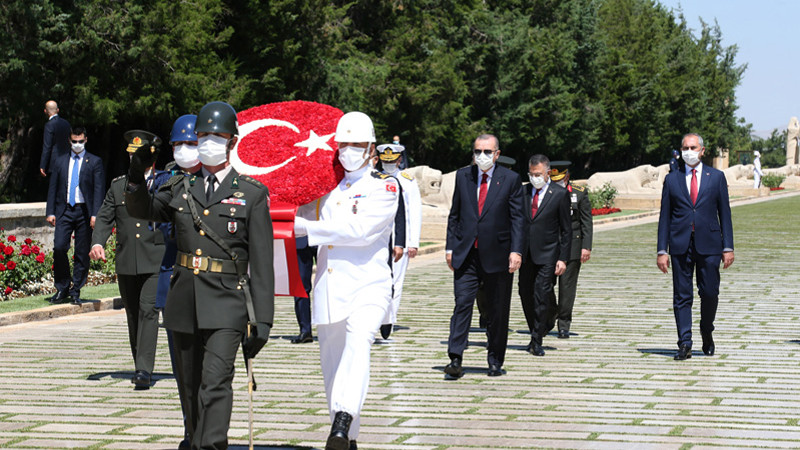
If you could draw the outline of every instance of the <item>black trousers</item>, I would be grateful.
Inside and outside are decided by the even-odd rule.
[[[552,314],[551,318],[548,322],[547,331],[553,330],[557,320],[558,330],[570,331],[570,329],[577,287],[578,278],[581,266],[581,259],[567,260],[565,273],[558,277],[558,289],[557,304]],[[554,289],[551,293],[550,305],[556,304]]]
[[[295,312],[297,321],[300,329],[300,333],[311,333],[311,322],[310,295],[312,288],[312,276],[314,260],[316,259],[317,250],[317,246],[297,248],[297,254],[300,276],[305,290],[309,297],[294,297]]]
[[[456,356],[461,357],[467,345],[474,304],[479,285],[483,283],[486,309],[484,313],[486,317],[487,355],[488,364],[503,365],[507,344],[511,289],[513,281],[513,275],[506,270],[495,273],[486,273],[481,264],[479,255],[476,249],[472,249],[463,264],[455,271],[454,280],[455,305],[450,324],[450,333],[448,343],[448,352],[451,358]]]
[[[555,262],[541,265],[529,261],[523,263],[520,268],[518,284],[522,306],[531,334],[531,341],[541,345],[543,336],[549,331],[547,327],[555,307],[555,299],[552,293],[555,280]]]
[[[144,370],[149,373],[153,373],[158,331],[158,312],[155,308],[157,287],[159,276],[158,272],[149,274],[125,275],[118,274],[119,289],[126,312],[130,344],[136,370]]]
[[[81,288],[85,285],[88,275],[90,260],[89,255],[92,230],[90,226],[90,219],[87,207],[83,202],[74,206],[67,205],[64,214],[56,219],[53,254],[54,285],[58,292],[65,292],[74,297],[79,297]],[[73,233],[75,237],[74,259],[72,273],[70,278],[70,266],[68,255]]]
[[[176,360],[178,389],[185,409],[185,423],[192,449],[226,449],[228,445],[228,432],[232,410],[233,399],[232,382],[234,375],[234,366],[238,348],[243,336],[241,331],[230,329],[216,329],[214,330],[199,330],[194,334],[173,332],[173,338],[176,350]]]

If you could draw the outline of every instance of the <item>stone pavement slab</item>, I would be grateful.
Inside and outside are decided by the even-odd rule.
[[[708,358],[699,351],[699,341],[690,361],[673,362],[676,334],[671,305],[671,278],[655,268],[655,227],[652,217],[598,227],[591,261],[582,267],[570,339],[544,338],[546,357],[536,358],[523,351],[530,338],[514,286],[505,376],[486,377],[485,333],[474,327],[463,359],[468,372],[460,381],[443,380],[449,319],[453,306],[452,277],[441,251],[416,258],[410,265],[398,327],[390,339],[373,345],[371,387],[363,413],[359,448],[438,450],[501,448],[652,449],[761,448],[800,448],[800,285],[797,275],[800,264],[800,234],[791,229],[800,223],[800,196],[787,197],[733,207],[737,262],[723,273],[715,336],[717,355]],[[0,410],[0,448],[173,449],[182,437],[182,420],[164,332],[159,335],[155,384],[149,391],[134,391],[129,379],[133,374],[123,311],[104,310],[46,321],[0,327]],[[254,362],[259,389],[254,393],[256,449],[307,449],[323,447],[330,422],[322,383],[317,343],[294,345],[288,341],[297,331],[291,298],[278,297],[272,340]],[[230,432],[231,448],[244,449],[247,443],[247,391],[241,362],[234,383],[234,408]],[[695,305],[695,335],[700,308]]]

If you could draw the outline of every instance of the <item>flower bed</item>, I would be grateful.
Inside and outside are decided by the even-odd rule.
[[[592,211],[592,216],[606,215],[622,211],[619,209],[621,208],[615,208],[611,207],[613,208],[593,208]]]
[[[770,191],[774,191],[783,190],[786,188],[782,187],[769,187]]]

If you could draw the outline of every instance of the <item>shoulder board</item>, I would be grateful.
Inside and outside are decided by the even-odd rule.
[[[575,185],[571,185],[572,189],[580,192],[584,192],[585,191],[585,187],[583,186]]]
[[[402,171],[400,173],[402,177],[403,177],[411,181],[415,180],[414,179],[414,177],[407,173],[408,172]]]
[[[112,182],[114,182],[125,179],[128,176],[124,174],[113,179]]]
[[[241,180],[243,180],[255,185],[256,186],[260,188],[262,188],[266,186],[261,182],[253,178],[246,175],[243,175],[239,174],[238,177]]]
[[[376,170],[371,171],[371,175],[375,178],[382,179],[391,178],[391,176],[387,174],[382,173]]]

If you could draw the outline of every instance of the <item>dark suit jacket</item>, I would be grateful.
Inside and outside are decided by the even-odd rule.
[[[45,170],[46,173],[51,173],[53,170],[54,163],[64,156],[69,154],[71,149],[70,139],[71,127],[68,121],[57,115],[46,122],[44,127],[43,146],[40,162],[40,168]]]
[[[659,221],[657,251],[665,250],[670,254],[683,254],[688,251],[694,223],[694,242],[697,252],[703,255],[722,254],[723,248],[734,249],[731,213],[726,179],[723,172],[703,164],[702,171],[696,175],[701,177],[696,204],[692,205],[689,191],[686,185],[686,175],[684,171],[675,171],[668,174],[664,182]]]
[[[570,256],[571,236],[570,202],[567,190],[551,181],[550,186],[546,186],[547,192],[539,207],[535,217],[531,218],[531,207],[533,191],[532,184],[525,185],[526,225],[526,231],[525,251],[523,255],[523,261],[531,261],[537,265],[553,264],[557,261],[568,261]]]
[[[79,186],[82,193],[90,216],[96,216],[103,201],[105,190],[105,178],[102,160],[88,151],[84,153],[79,176]],[[46,210],[46,216],[60,217],[64,212],[68,203],[67,193],[69,178],[69,167],[72,163],[72,152],[68,155],[63,157],[54,165],[50,178]]]
[[[120,176],[113,180],[97,216],[91,243],[92,247],[97,244],[105,246],[115,224],[117,229],[116,260],[116,273],[123,275],[134,275],[160,272],[161,263],[165,250],[165,236],[161,229],[152,222],[134,218],[129,215],[125,203],[125,192],[127,188],[127,176]]]
[[[524,238],[524,214],[521,182],[517,173],[496,164],[482,213],[478,216],[478,191],[479,179],[477,166],[470,166],[459,169],[455,176],[455,184],[451,208],[448,219],[446,248],[452,251],[452,265],[456,270],[463,264],[475,242],[478,238],[478,251],[482,267],[488,274],[508,270],[508,257],[511,252],[522,253]]]

